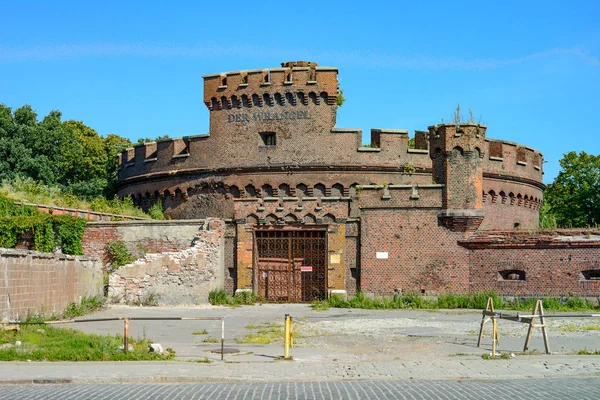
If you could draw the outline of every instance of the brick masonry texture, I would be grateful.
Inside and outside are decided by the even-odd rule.
[[[180,251],[156,253],[148,254],[133,263],[121,267],[109,275],[109,300],[114,303],[133,304],[143,304],[151,300],[161,305],[170,304],[194,304],[207,303],[210,290],[224,288],[224,279],[225,223],[219,220],[210,220],[203,228],[195,234],[192,246]]]
[[[99,258],[105,265],[111,262],[106,250],[108,242],[122,241],[131,253],[141,257],[145,253],[175,252],[189,248],[197,232],[205,225],[206,220],[160,221],[141,221],[101,222],[87,223],[82,240],[82,244],[85,255]]]
[[[30,314],[46,314],[61,313],[72,302],[79,302],[83,296],[90,296],[103,295],[103,281],[101,264],[97,259],[86,257],[43,253],[23,250],[0,249],[0,320],[11,320],[23,318]]]
[[[371,129],[371,146],[362,147],[362,131],[336,127],[338,83],[336,68],[322,67],[310,62],[291,62],[270,70],[237,71],[204,76],[204,102],[210,114],[210,134],[152,142],[124,151],[120,156],[119,195],[133,197],[135,203],[144,208],[161,201],[167,216],[176,219],[221,218],[225,221],[223,286],[229,294],[239,290],[255,290],[254,230],[259,229],[293,229],[320,228],[327,229],[328,290],[351,294],[359,289],[375,295],[392,295],[399,292],[428,294],[461,293],[490,290],[503,294],[574,294],[592,296],[599,294],[595,270],[600,242],[569,240],[576,232],[556,232],[551,245],[540,245],[534,232],[526,239],[523,233],[537,230],[543,197],[542,154],[527,146],[488,138],[488,127],[478,124],[437,124],[415,133],[415,148],[408,148],[408,131],[395,129]],[[114,229],[108,226],[88,234],[104,240],[115,235]],[[492,240],[497,230],[521,243],[508,245]]]

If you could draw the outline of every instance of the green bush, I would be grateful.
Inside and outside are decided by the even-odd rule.
[[[57,241],[65,254],[79,255],[83,255],[82,240],[86,222],[85,219],[76,217],[69,215],[59,215],[55,216],[52,216],[54,221],[54,229],[56,233]]]
[[[224,290],[214,290],[209,293],[209,300],[210,304],[215,305],[226,305],[231,306],[252,305],[263,300],[260,297],[252,292],[242,292],[238,293],[233,296],[228,296]]]
[[[31,216],[28,210],[20,215],[15,213],[16,210],[8,211],[9,216],[0,217],[0,247],[11,248],[17,244],[19,235],[26,234],[33,234],[35,250],[43,252],[51,252],[55,247],[59,247],[64,254],[79,255],[83,254],[81,242],[85,225],[84,219],[68,215],[50,215],[37,212]]]
[[[210,304],[215,305],[227,305],[228,297],[225,291],[223,290],[212,290],[209,294],[209,300]]]
[[[163,205],[159,202],[157,202],[153,205],[152,205],[148,211],[148,213],[152,219],[159,220],[164,220],[164,212]]]
[[[63,313],[61,318],[67,319],[71,319],[100,309],[104,307],[106,300],[105,298],[100,296],[86,297],[84,296],[79,304],[74,302],[69,304]]]
[[[111,241],[107,243],[106,248],[106,252],[110,260],[112,269],[115,270],[120,267],[131,263],[136,260],[136,257],[131,254],[123,241],[117,240],[119,241]]]

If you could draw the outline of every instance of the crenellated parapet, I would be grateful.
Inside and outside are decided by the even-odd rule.
[[[300,62],[284,62],[280,68],[238,71],[209,75],[204,76],[204,102],[209,110],[213,111],[227,109],[258,107],[289,104],[294,105],[300,104],[307,105],[311,102],[315,104],[325,103],[332,106],[336,104],[338,92],[337,68],[319,66],[313,62],[298,61]]]
[[[530,147],[511,142],[491,139],[486,139],[485,147],[487,148],[484,167],[487,176],[492,178],[492,175],[517,177],[541,183],[543,175],[543,157],[542,153]]]

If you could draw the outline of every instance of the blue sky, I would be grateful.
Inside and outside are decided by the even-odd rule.
[[[190,135],[208,132],[208,111],[202,102],[202,75],[241,69],[278,67],[282,61],[307,60],[339,68],[339,79],[347,101],[338,113],[337,127],[362,127],[366,143],[371,128],[420,129],[449,119],[459,102],[467,118],[469,106],[488,128],[488,137],[523,143],[545,153],[545,182],[550,183],[558,172],[561,155],[572,150],[600,154],[596,117],[600,110],[600,1],[575,1],[431,2],[238,2],[132,2],[33,2],[0,1],[0,102],[14,108],[30,103],[41,117],[53,109],[61,110],[65,119],[81,120],[102,134],[115,133],[129,138]]]

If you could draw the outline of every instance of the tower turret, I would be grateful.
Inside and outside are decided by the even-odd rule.
[[[451,124],[441,124],[428,127],[430,144],[430,156],[432,160],[433,176],[434,182],[444,184],[442,204],[443,209],[439,214],[440,221],[448,228],[455,231],[471,231],[478,228],[484,218],[483,205],[483,154],[486,126],[475,124],[466,123],[461,125]]]

